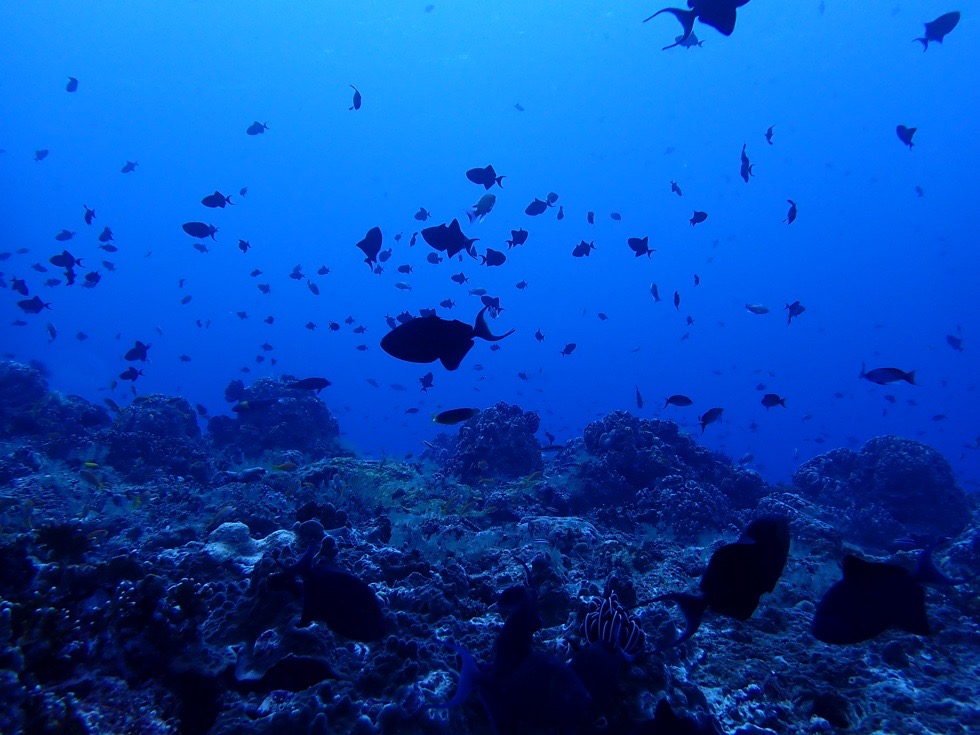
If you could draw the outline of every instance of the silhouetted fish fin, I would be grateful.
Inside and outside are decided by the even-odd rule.
[[[644,23],[648,21],[662,13],[667,12],[673,14],[681,24],[683,28],[683,34],[678,38],[676,42],[663,48],[663,51],[682,44],[688,39],[693,32],[693,26],[698,14],[697,10],[686,10],[674,8],[665,8],[644,19]]]
[[[653,602],[667,601],[676,603],[679,607],[686,620],[687,626],[681,636],[671,642],[670,647],[677,646],[691,637],[698,629],[702,621],[704,613],[707,608],[707,602],[704,597],[683,593],[672,593],[654,598]]]
[[[943,586],[954,586],[968,582],[980,576],[980,574],[975,574],[965,578],[955,579],[948,576],[938,569],[932,555],[934,550],[940,545],[948,541],[948,537],[939,540],[925,548],[922,552],[917,566],[912,577],[920,584],[936,587]]]
[[[462,705],[479,686],[481,677],[481,672],[475,660],[467,650],[451,642],[444,642],[445,645],[455,651],[461,659],[460,679],[455,693],[451,699],[444,704],[428,705],[432,708],[452,708]]]
[[[496,336],[491,333],[485,319],[486,306],[478,313],[474,327],[474,336],[489,341],[498,341],[503,339],[513,333],[514,329],[510,330],[504,334]]]

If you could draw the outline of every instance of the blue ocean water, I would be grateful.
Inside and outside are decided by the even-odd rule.
[[[681,27],[647,3],[576,2],[328,3],[187,2],[5,4],[0,10],[3,108],[0,121],[3,281],[19,278],[52,309],[24,315],[13,290],[3,291],[2,351],[47,365],[54,390],[125,404],[131,397],[123,356],[136,339],[153,345],[134,390],[184,396],[215,414],[229,412],[222,392],[229,381],[271,375],[324,376],[334,384],[322,393],[351,447],[366,456],[416,452],[440,430],[429,417],[442,409],[509,402],[537,412],[558,443],[580,435],[587,423],[617,408],[672,419],[699,435],[698,416],[711,407],[724,407],[723,422],[707,426],[702,441],[780,482],[809,457],[887,433],[920,439],[949,457],[965,490],[978,485],[976,298],[975,170],[980,159],[974,67],[979,43],[969,11],[943,45],[913,43],[924,23],[951,9],[940,3],[757,2],[742,7],[731,38],[698,24],[702,47],[663,50]],[[471,324],[481,306],[477,287],[501,300],[493,331],[517,330],[494,352],[479,339],[458,370],[400,362],[379,349],[386,316],[427,308]],[[479,252],[505,250],[506,264],[489,268],[468,255],[433,265],[419,229],[458,218]],[[506,177],[486,220],[469,224],[465,214],[485,192],[463,174],[488,163]],[[381,274],[372,273],[355,244],[377,225],[392,253]],[[857,378],[862,365],[915,370],[915,383],[877,386]],[[211,222],[220,229],[203,255],[180,227],[187,221]],[[47,259],[65,248],[85,262],[73,287]],[[557,206],[533,218],[523,208],[553,191]],[[657,253],[636,259],[626,238],[645,236]],[[199,202],[217,189],[235,205],[212,211]],[[690,395],[692,407],[661,409],[665,395]],[[526,244],[508,251],[504,241],[521,226],[530,233]],[[738,176],[742,145],[755,168],[748,184]],[[97,234],[111,226],[118,252],[100,250]],[[917,128],[911,151],[895,135],[898,124]],[[783,306],[798,300],[807,310],[788,326]],[[596,243],[588,259],[570,255],[581,240]],[[766,410],[759,401],[771,391],[787,405]],[[432,369],[435,387],[422,393],[417,379]],[[786,225],[788,198],[798,203],[799,219]],[[94,289],[80,286],[91,269],[102,275]],[[771,313],[751,315],[744,304],[765,303]],[[421,206],[434,215],[424,226],[412,217]],[[705,223],[689,226],[695,209],[709,213]],[[255,121],[269,125],[262,135],[245,134]],[[84,205],[97,211],[92,226],[83,223]],[[63,229],[78,233],[64,244],[53,237]],[[364,96],[353,111],[351,84]]]

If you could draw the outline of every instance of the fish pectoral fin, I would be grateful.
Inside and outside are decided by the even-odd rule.
[[[513,333],[515,329],[510,330],[504,334],[500,335],[493,335],[490,331],[485,319],[485,313],[488,307],[484,307],[477,315],[476,322],[473,331],[475,337],[479,337],[487,341],[498,341],[503,339]],[[473,346],[471,341],[470,346]]]
[[[645,19],[644,23],[663,13],[669,13],[674,15],[681,24],[683,29],[683,33],[679,39],[674,43],[662,49],[665,50],[677,46],[686,42],[693,32],[694,22],[698,16],[697,10],[687,10],[675,8],[664,8]]]
[[[456,370],[465,356],[472,347],[474,343],[471,338],[457,347],[454,347],[438,358],[445,368],[450,371]]]

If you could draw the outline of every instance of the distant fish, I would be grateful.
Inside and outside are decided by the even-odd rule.
[[[506,260],[506,256],[503,252],[488,248],[485,256],[480,256],[481,258],[482,264],[489,266],[498,266],[503,265]]]
[[[778,406],[786,407],[785,399],[780,397],[778,394],[768,393],[763,396],[761,401],[762,405],[767,409]]]
[[[286,383],[285,388],[295,390],[314,391],[318,394],[323,388],[331,386],[331,382],[325,378],[319,377],[312,377],[293,381]]]
[[[896,133],[901,142],[911,149],[913,148],[914,144],[912,139],[918,128],[910,128],[903,125],[898,125],[896,128]]]
[[[121,379],[134,382],[141,376],[143,375],[143,371],[131,366],[117,376]]]
[[[84,205],[82,206],[85,210],[84,216],[84,220],[87,225],[91,225],[94,218],[95,218],[96,214],[94,209],[91,209]]]
[[[223,208],[227,205],[233,205],[230,195],[226,196],[216,190],[213,194],[204,197],[200,202],[205,206],[211,208]]]
[[[35,152],[34,162],[39,162],[43,160],[48,157],[49,153],[49,149],[37,149]]]
[[[55,240],[61,242],[65,242],[72,239],[75,234],[75,232],[64,229],[55,235]]]
[[[768,307],[762,304],[752,304],[746,303],[744,308],[748,311],[753,314],[759,315],[766,314],[770,311]]]
[[[740,175],[743,180],[747,183],[749,182],[750,176],[754,176],[753,169],[753,164],[751,164],[746,152],[746,144],[744,143],[741,152]]]
[[[468,420],[475,417],[480,413],[480,409],[476,408],[458,408],[444,411],[433,416],[433,422],[445,425],[454,425]]]
[[[264,133],[268,128],[267,124],[261,123],[255,121],[246,129],[246,133],[251,136],[259,135]]]
[[[671,181],[671,193],[675,193],[679,196],[682,196],[682,192],[679,186],[676,181]]]
[[[686,407],[693,404],[693,400],[685,395],[680,394],[676,394],[666,398],[665,403],[663,408],[665,408],[669,405],[680,407]]]
[[[352,98],[352,104],[349,110],[352,111],[359,110],[362,105],[362,96],[358,89],[352,85],[348,85],[355,91]]]
[[[915,371],[907,372],[897,368],[889,367],[875,368],[869,371],[866,370],[863,362],[861,369],[858,377],[880,385],[884,385],[899,381],[904,381],[915,386]]]
[[[699,211],[695,210],[692,215],[690,221],[689,221],[692,227],[696,225],[705,221],[708,217],[707,213],[703,211]]]
[[[212,225],[197,221],[184,223],[182,226],[183,231],[192,237],[199,239],[203,239],[209,237],[213,240],[215,239],[214,235],[219,229]]]
[[[788,324],[791,324],[794,317],[797,317],[803,313],[807,309],[797,300],[790,304],[786,304],[784,308],[788,313]]]
[[[765,139],[769,145],[773,145],[774,130],[774,126],[769,126],[765,134]]]
[[[576,343],[568,343],[561,349],[560,353],[563,357],[570,355],[574,352],[577,346]]]
[[[383,242],[382,230],[378,227],[374,227],[369,230],[364,238],[355,245],[366,255],[364,261],[372,270],[378,261],[378,256],[381,250]]]
[[[636,405],[638,409],[643,409],[644,401],[640,392],[638,386],[635,386],[635,397]]]
[[[132,348],[125,353],[124,359],[128,361],[138,361],[145,362],[147,359],[147,352],[151,345],[137,340]]]
[[[51,309],[50,304],[42,301],[38,296],[35,296],[30,299],[21,300],[17,302],[18,307],[22,309],[25,313],[32,314],[37,314],[46,309]]]
[[[414,218],[415,220],[423,222],[431,217],[431,213],[423,207],[419,207],[421,208],[415,213]]]
[[[73,93],[77,91],[78,86],[78,82],[77,78],[73,77],[68,77],[68,81],[65,88],[66,92]],[[927,26],[927,33],[928,31],[928,24]]]
[[[434,379],[433,373],[430,371],[425,374],[419,378],[420,390],[427,393],[428,389],[434,387],[433,383]]]
[[[532,216],[537,216],[545,212],[549,206],[547,202],[536,198],[525,208],[525,214]]]
[[[723,408],[714,407],[708,410],[703,415],[699,417],[699,421],[703,434],[707,425],[720,421],[723,413]]]
[[[649,258],[656,250],[648,248],[648,236],[640,238],[633,237],[629,238],[627,243],[629,247],[634,253],[635,257],[640,257],[645,255]]]
[[[121,173],[125,174],[134,172],[136,167],[140,163],[127,160],[120,170]]]
[[[438,251],[445,252],[449,258],[464,250],[469,252],[471,246],[479,238],[468,238],[461,230],[458,220],[454,218],[449,225],[443,224],[426,228],[420,231],[425,242]]]
[[[954,11],[945,14],[930,22],[925,23],[925,33],[924,37],[913,39],[922,43],[924,47],[923,51],[927,50],[929,42],[942,43],[945,36],[955,28],[960,19],[960,12]]]
[[[518,246],[523,245],[527,240],[529,233],[522,228],[515,230],[511,230],[511,239],[507,240],[508,249]]]
[[[655,302],[659,302],[662,300],[659,293],[659,289],[657,283],[651,283],[650,292]]]
[[[962,352],[964,350],[963,345],[963,339],[955,335],[948,334],[946,336],[946,340],[950,347],[952,347],[954,350]]]
[[[502,188],[502,181],[505,176],[497,174],[492,165],[488,165],[481,168],[475,168],[469,169],[466,173],[466,178],[473,183],[484,186],[487,191],[495,185]]]
[[[792,224],[796,220],[798,211],[796,203],[790,199],[786,201],[790,204],[786,219],[783,221],[788,224]]]
[[[492,194],[488,193],[481,197],[467,214],[470,224],[477,220],[482,221],[492,210],[496,202],[496,196]]]
[[[572,253],[573,257],[581,258],[590,256],[591,251],[595,249],[594,241],[588,243],[582,239],[579,244],[574,247]]]

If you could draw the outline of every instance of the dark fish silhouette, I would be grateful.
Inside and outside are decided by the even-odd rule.
[[[184,232],[194,238],[202,239],[209,237],[213,240],[218,228],[210,224],[195,221],[185,223],[181,226]]]
[[[679,196],[682,196],[682,192],[679,186],[676,181],[671,181],[671,193],[675,193]]]
[[[720,420],[723,412],[723,408],[716,408],[718,407],[707,410],[703,415],[699,417],[699,421],[703,434],[707,425]]]
[[[583,239],[579,244],[574,247],[572,253],[573,257],[581,258],[590,256],[591,251],[595,249],[594,241],[586,243]]]
[[[223,208],[227,205],[233,205],[230,195],[226,196],[216,190],[213,194],[204,197],[200,202],[205,206],[211,208]]]
[[[454,425],[468,420],[476,416],[480,413],[480,409],[476,408],[459,408],[443,411],[433,416],[433,422],[445,425]]]
[[[424,208],[420,207],[419,211],[415,213],[414,218],[415,220],[424,222],[431,217],[431,213]]]
[[[786,304],[784,308],[788,313],[788,324],[791,324],[793,318],[798,316],[805,312],[806,308],[797,300],[790,304]]]
[[[106,226],[103,230],[98,237],[99,242],[106,243],[114,240],[113,234],[110,227]]]
[[[896,128],[896,132],[898,137],[903,144],[907,145],[910,149],[913,148],[914,144],[912,139],[918,128],[910,128],[903,125],[898,125]]]
[[[332,566],[316,561],[315,545],[311,545],[300,560],[287,568],[278,562],[282,572],[270,575],[268,582],[270,589],[297,592],[302,596],[302,611],[299,627],[305,627],[316,621],[325,623],[332,631],[349,639],[362,642],[372,642],[380,640],[385,636],[386,628],[381,602],[370,587],[358,577]]]
[[[769,126],[765,134],[765,138],[768,144],[773,146],[774,126]]]
[[[120,379],[135,382],[139,377],[143,375],[143,371],[131,366],[118,375]]]
[[[423,238],[430,246],[439,251],[446,252],[447,256],[452,257],[464,250],[469,251],[470,247],[479,238],[467,238],[462,232],[458,220],[454,218],[449,225],[443,224],[422,229],[421,233]]]
[[[66,92],[73,93],[77,90],[78,86],[78,82],[77,78],[72,77],[68,77],[68,81],[66,85]],[[928,32],[928,23],[927,25],[927,34]]]
[[[72,239],[75,233],[64,229],[55,235],[55,240],[61,242],[65,242]]]
[[[744,144],[741,152],[740,175],[745,182],[748,183],[750,176],[754,176],[753,167],[746,153],[746,144]]]
[[[788,224],[792,224],[796,220],[797,216],[797,205],[792,199],[786,200],[790,205],[787,216],[784,222]]]
[[[695,210],[689,222],[692,227],[696,225],[705,221],[708,216],[706,212],[700,211]]]
[[[945,36],[955,28],[960,19],[960,12],[955,11],[945,14],[930,22],[925,23],[925,33],[924,37],[913,39],[922,43],[924,47],[923,51],[927,50],[929,42],[942,43]]]
[[[723,546],[713,553],[700,582],[701,595],[673,593],[657,597],[653,601],[669,601],[678,604],[686,620],[686,630],[670,645],[678,645],[692,636],[700,625],[705,611],[710,609],[717,614],[743,621],[749,619],[757,607],[762,594],[773,591],[781,575],[787,559],[790,545],[789,524],[787,518],[780,516],[768,516],[752,521],[736,542]]]
[[[502,188],[502,179],[506,177],[502,175],[497,175],[492,165],[487,165],[486,167],[469,169],[466,173],[467,179],[476,184],[481,185],[488,190],[494,186],[494,184]]]
[[[506,256],[503,252],[488,248],[486,256],[480,256],[482,263],[488,266],[501,266],[506,260]]]
[[[20,308],[26,313],[33,314],[37,314],[46,309],[50,309],[50,304],[42,301],[38,296],[35,296],[30,299],[21,300],[17,302],[19,308]]]
[[[507,240],[508,249],[517,246],[523,245],[527,240],[529,233],[521,227],[519,230],[511,230],[511,239]]]
[[[768,393],[763,396],[761,401],[762,405],[768,409],[777,406],[786,407],[785,399],[780,397],[778,394]]]
[[[362,96],[360,92],[353,85],[349,85],[354,92],[352,99],[352,104],[349,109],[350,111],[359,110],[362,104]]]
[[[424,375],[419,378],[420,386],[420,390],[427,393],[428,389],[434,387],[433,383],[434,379],[433,373],[430,371]]]
[[[866,372],[864,363],[862,363],[861,371],[858,377],[880,385],[884,385],[902,380],[909,383],[915,385],[915,370],[907,372],[897,368],[889,367],[875,368]]]
[[[955,350],[960,352],[964,351],[963,344],[963,339],[959,336],[947,334],[946,336],[946,340],[950,347]]]
[[[632,237],[628,239],[628,245],[634,253],[635,257],[640,257],[645,255],[649,258],[655,250],[648,247],[648,236],[644,236],[643,238]]]
[[[576,343],[568,343],[561,349],[560,353],[563,357],[570,355],[574,352],[577,346]]]
[[[373,227],[367,233],[364,239],[360,240],[356,245],[366,256],[364,260],[372,270],[377,263],[378,259],[378,255],[381,251],[383,239],[382,230],[378,227]]]
[[[693,400],[686,396],[681,394],[675,394],[665,399],[664,409],[669,405],[681,407],[686,407],[693,404]]]
[[[39,162],[44,159],[48,157],[49,153],[49,149],[37,149],[35,152],[34,162]]]
[[[268,128],[267,124],[261,123],[255,121],[246,129],[246,133],[251,136],[259,135],[264,133]]]
[[[675,291],[673,298],[673,305],[675,306],[675,310],[679,310],[679,306],[681,301],[681,298],[679,292]]]
[[[736,19],[736,9],[743,6],[750,0],[688,0],[689,10],[673,8],[665,8],[655,13],[644,20],[646,22],[663,13],[669,13],[674,15],[682,25],[683,33],[673,44],[666,46],[664,50],[683,44],[692,34],[695,20],[699,20],[703,23],[713,27],[726,36],[730,36],[734,30]]]
[[[525,213],[530,216],[536,216],[544,213],[549,206],[547,202],[536,198],[525,209]]]
[[[84,210],[85,208],[84,220],[87,225],[91,225],[94,218],[95,218],[96,214],[94,209],[90,209],[85,205],[83,205]]]
[[[812,625],[812,632],[815,638],[826,643],[843,645],[862,642],[874,638],[889,629],[897,629],[917,635],[929,635],[931,631],[928,621],[925,604],[925,586],[950,586],[968,581],[951,579],[937,569],[931,556],[937,544],[932,544],[923,550],[915,570],[911,571],[893,564],[867,561],[853,555],[847,555],[842,564],[843,578],[834,583],[818,604]]]
[[[135,168],[140,164],[137,162],[127,161],[121,169],[121,173],[125,174],[130,173],[135,171]]]
[[[492,211],[496,201],[496,196],[488,193],[482,196],[467,214],[468,218],[471,223],[478,219],[482,222],[486,215]]]
[[[61,254],[56,255],[49,258],[49,262],[57,267],[70,268],[77,266],[83,268],[82,259],[76,258],[67,250],[63,250]]]
[[[151,344],[146,344],[137,340],[132,348],[125,353],[124,359],[128,361],[138,361],[145,362],[147,359],[147,351],[151,346]]]
[[[317,377],[302,379],[293,381],[286,384],[284,388],[296,390],[311,390],[319,393],[322,389],[331,385],[331,382],[325,378]]]
[[[491,333],[485,319],[486,306],[477,315],[475,325],[471,326],[457,320],[445,320],[437,316],[417,317],[401,324],[382,338],[381,347],[388,354],[398,359],[415,363],[429,363],[439,360],[447,370],[455,370],[472,347],[476,337],[489,341],[498,341],[514,333],[513,329],[498,337]]]

